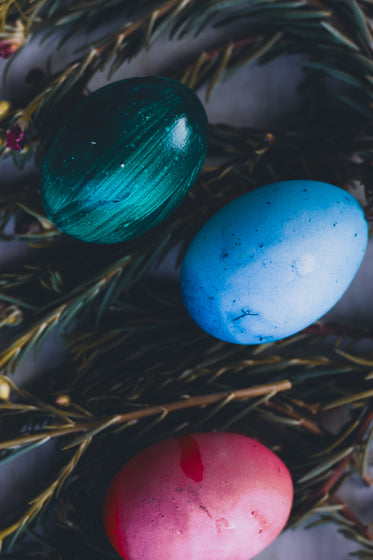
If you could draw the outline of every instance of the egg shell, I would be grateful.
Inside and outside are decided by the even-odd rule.
[[[204,108],[196,94],[180,82],[155,76],[148,76],[119,81],[104,87],[89,95],[64,116],[63,124],[43,152],[40,164],[40,174],[43,203],[46,214],[56,227],[65,233],[80,240],[104,244],[121,242],[142,234],[161,222],[179,205],[194,183],[205,159],[208,140],[208,122]]]
[[[293,487],[289,471],[281,460],[265,446],[246,436],[229,433],[201,433],[163,441],[143,450],[124,465],[113,480],[107,492],[104,509],[104,524],[109,540],[120,555],[127,560],[207,560],[249,560],[269,544],[281,531],[285,525],[291,509],[293,496]]]
[[[241,344],[253,344],[269,342],[287,337],[310,325],[331,309],[344,293],[354,277],[362,261],[368,242],[368,228],[362,208],[351,194],[335,186],[318,181],[295,180],[275,183],[259,188],[232,201],[211,218],[196,235],[188,248],[182,264],[180,276],[182,296],[186,308],[196,323],[207,332],[221,340]]]

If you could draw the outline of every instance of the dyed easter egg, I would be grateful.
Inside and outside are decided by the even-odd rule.
[[[338,187],[317,181],[296,180],[275,183],[257,189],[238,198],[227,205],[209,220],[196,235],[186,252],[181,269],[181,290],[184,303],[192,318],[202,329],[221,340],[241,344],[253,344],[269,342],[287,337],[301,330],[320,318],[339,300],[353,279],[362,261],[367,246],[368,229],[363,210],[353,196]]]
[[[104,507],[104,526],[109,539],[119,554],[127,560],[249,560],[269,544],[281,531],[285,525],[291,509],[293,496],[293,487],[290,475],[283,462],[265,446],[248,437],[230,433],[201,433],[163,441],[143,450],[123,466],[109,486]]]
[[[202,104],[194,92],[179,82],[159,77],[140,77],[120,81],[99,89],[79,103],[65,116],[63,124],[43,154],[40,166],[43,203],[46,214],[56,227],[68,235],[84,241],[105,244],[121,242],[142,234],[161,222],[179,205],[194,183],[205,159],[208,139],[208,121]]]

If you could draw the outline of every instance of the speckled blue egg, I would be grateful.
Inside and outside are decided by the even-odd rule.
[[[208,121],[203,105],[195,93],[180,82],[156,76],[148,76],[122,80],[103,87],[85,98],[66,114],[61,127],[43,151],[40,163],[41,191],[45,212],[54,225],[63,232],[82,241],[105,244],[122,242],[143,234],[164,220],[181,202],[195,182],[205,159],[208,140]]]
[[[194,321],[205,331],[219,339],[239,344],[253,344],[270,342],[290,336],[315,322],[336,304],[352,281],[362,261],[367,247],[368,229],[363,210],[353,196],[338,187],[318,181],[294,180],[275,183],[257,189],[238,198],[227,205],[209,220],[196,235],[185,254],[181,270],[181,287],[184,304]]]

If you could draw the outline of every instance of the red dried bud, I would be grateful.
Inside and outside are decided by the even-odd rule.
[[[59,395],[56,399],[56,404],[63,407],[69,407],[71,404],[71,399],[69,395]]]
[[[19,19],[16,23],[15,27],[9,26],[5,26],[5,32],[0,33],[2,37],[0,40],[0,57],[6,59],[10,58],[25,42],[26,38],[25,33],[25,28],[22,22]]]
[[[11,39],[6,39],[1,41],[0,42],[0,57],[4,59],[7,59],[11,57],[18,49],[20,45],[18,41],[14,41]]]
[[[7,130],[6,135],[6,147],[16,151],[21,151],[24,146],[24,137],[25,133],[23,129],[18,125],[20,124],[15,124],[12,128]]]

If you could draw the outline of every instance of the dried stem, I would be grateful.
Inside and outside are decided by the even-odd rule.
[[[89,433],[91,437],[91,432],[97,433],[103,430],[107,427],[139,420],[143,418],[154,416],[165,413],[170,413],[175,411],[198,407],[204,407],[222,400],[229,398],[229,401],[238,400],[244,400],[258,396],[290,390],[292,386],[288,380],[281,381],[227,392],[221,392],[204,395],[194,396],[173,402],[155,406],[144,407],[128,413],[118,414],[106,419],[88,418],[82,422],[75,422],[71,421],[69,425],[63,425],[58,428],[36,433],[31,435],[24,435],[16,439],[0,442],[0,449],[7,449],[39,441],[47,437],[51,438],[60,437],[80,432]],[[83,433],[82,440],[87,437]]]
[[[360,534],[369,540],[373,542],[373,530],[363,524],[359,519],[343,501],[335,495],[330,497],[332,504],[340,505],[342,506],[339,511],[348,519],[353,523],[358,530]]]
[[[348,467],[353,456],[355,446],[359,444],[363,436],[373,420],[373,405],[371,405],[365,413],[359,424],[358,428],[352,439],[352,441],[343,458],[335,465],[331,474],[320,486],[315,488],[310,501],[307,501],[299,512],[299,519],[303,518],[307,511],[311,511],[312,507],[311,503],[316,504],[320,498],[327,496],[328,497],[333,494],[333,490],[338,486],[338,483]]]

